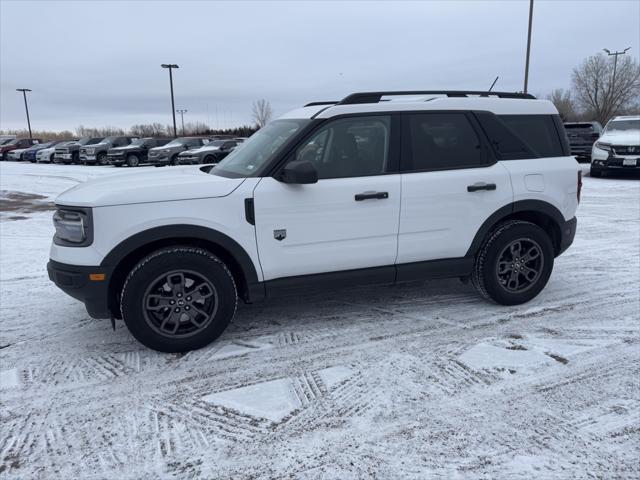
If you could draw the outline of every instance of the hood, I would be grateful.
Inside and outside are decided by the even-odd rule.
[[[609,143],[615,146],[617,145],[622,146],[640,146],[640,130],[614,131],[606,132],[597,140],[598,142]]]
[[[30,148],[21,148],[17,149],[13,149],[11,153],[18,154],[28,151],[27,150]]]
[[[55,147],[49,147],[41,149],[36,153],[48,154],[46,153],[54,153],[55,151]]]
[[[80,184],[64,192],[55,199],[56,204],[71,206],[95,207],[157,202],[175,201],[191,199],[223,197],[229,195],[243,182],[244,178],[233,179],[209,174],[201,171],[199,167],[163,167],[132,174],[126,173],[111,175],[91,180]]]

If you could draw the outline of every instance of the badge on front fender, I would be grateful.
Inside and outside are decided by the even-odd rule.
[[[273,235],[274,233],[274,239],[281,241],[285,239],[287,234],[286,229],[277,229],[279,230],[274,230]]]

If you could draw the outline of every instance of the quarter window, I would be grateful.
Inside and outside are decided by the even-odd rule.
[[[500,115],[499,118],[516,134],[523,140],[528,147],[540,157],[559,157],[565,155],[563,149],[561,141],[554,123],[552,115]]]
[[[416,171],[479,167],[485,164],[480,140],[465,114],[461,113],[427,113],[407,115],[408,128],[404,128],[408,138],[405,142],[405,152],[403,158],[403,171]]]
[[[317,170],[319,179],[342,178],[378,175],[386,172],[389,148],[390,134],[390,116],[370,116],[348,118],[332,121],[318,131],[296,151],[295,160],[304,160],[312,162]]]

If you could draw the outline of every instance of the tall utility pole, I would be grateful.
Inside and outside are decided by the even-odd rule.
[[[525,70],[524,85],[524,94],[528,93],[528,84],[529,66],[530,56],[531,38],[532,26],[533,6],[534,0],[530,0],[529,12],[528,29],[527,47],[526,54]]]
[[[632,47],[629,47],[622,51],[620,51],[612,52],[606,48],[602,50],[607,53],[610,56],[614,56],[614,66],[611,91],[612,93],[614,90],[615,84],[615,80],[617,68],[617,64],[618,56],[626,54],[626,52]]]
[[[27,100],[26,96],[26,92],[31,92],[31,89],[22,88],[20,89],[16,89],[16,91],[21,91],[23,94],[24,101],[27,119],[28,125],[29,134],[29,138],[32,139],[32,133],[28,108]]]
[[[173,86],[172,73],[172,69],[180,67],[176,64],[161,64],[161,67],[169,70],[170,83],[171,97],[172,113],[173,121],[174,137],[177,137],[177,132],[175,112],[174,97]]]
[[[186,109],[178,109],[175,111],[181,115],[182,131],[182,135],[185,136],[184,117],[184,113],[187,113],[188,110]]]

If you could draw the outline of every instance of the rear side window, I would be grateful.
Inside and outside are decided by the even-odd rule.
[[[549,157],[564,156],[564,149],[552,115],[500,115],[499,118],[535,153],[537,157]]]
[[[406,115],[404,123],[403,142],[403,171],[417,171],[480,167],[486,164],[479,137],[467,117],[464,113],[423,113]]]

